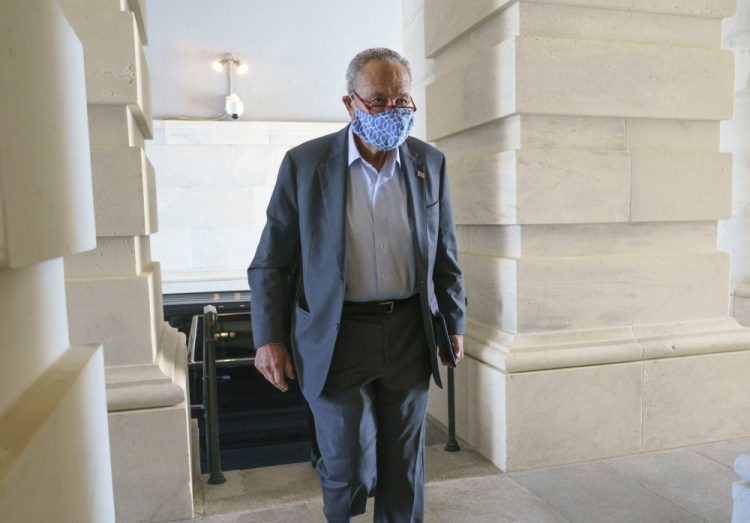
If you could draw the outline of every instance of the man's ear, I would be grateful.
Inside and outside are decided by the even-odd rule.
[[[351,96],[345,94],[342,98],[342,102],[343,102],[352,121],[354,120],[356,114],[355,110]]]

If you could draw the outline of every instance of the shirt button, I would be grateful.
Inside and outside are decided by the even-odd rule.
[[[334,329],[337,330],[339,329],[339,323],[335,323]]]
[[[384,248],[384,244],[381,243],[379,246],[380,249],[383,249]]]
[[[381,219],[383,215],[381,214],[383,213],[378,213],[377,216],[377,218]]]

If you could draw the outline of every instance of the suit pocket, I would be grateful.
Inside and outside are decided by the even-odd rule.
[[[301,313],[305,315],[310,315],[309,307],[308,307],[304,294],[301,294],[296,305],[297,310]]]
[[[436,202],[431,203],[426,206],[426,212],[428,216],[438,212],[439,210],[439,200],[434,201]]]

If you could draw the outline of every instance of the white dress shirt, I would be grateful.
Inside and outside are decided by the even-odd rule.
[[[400,166],[400,158],[398,148],[388,151],[387,158],[380,172],[362,158],[355,143],[353,131],[349,128],[348,177],[346,211],[346,277],[345,300],[358,302],[405,298],[413,295],[415,286],[415,262],[411,220],[409,215],[407,190]]]

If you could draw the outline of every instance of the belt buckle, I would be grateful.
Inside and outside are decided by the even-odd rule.
[[[389,306],[388,310],[383,313],[385,314],[389,314],[393,312],[394,310],[395,302],[393,301],[384,301],[386,302],[381,302],[377,305],[384,306]]]

